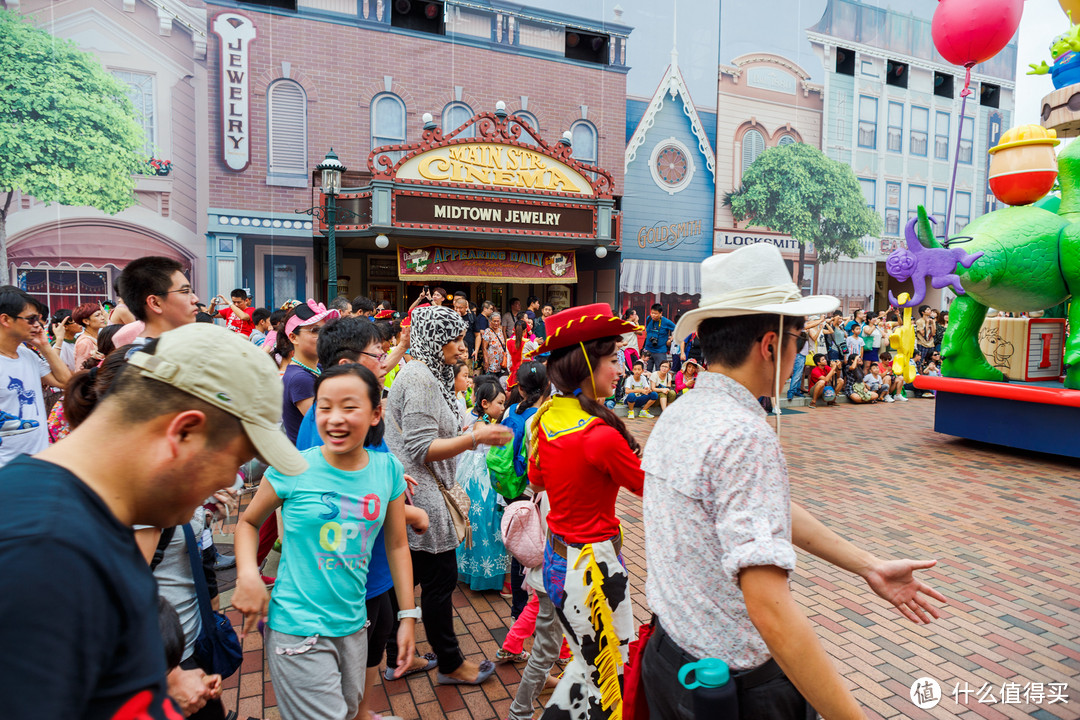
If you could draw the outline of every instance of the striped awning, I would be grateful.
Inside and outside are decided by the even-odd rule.
[[[819,264],[817,293],[844,298],[872,298],[875,292],[876,262],[872,260],[839,260],[835,262]]]
[[[667,293],[692,295],[700,293],[700,263],[690,262],[632,259],[623,259],[621,267],[620,291],[626,293],[645,293],[662,294]]]

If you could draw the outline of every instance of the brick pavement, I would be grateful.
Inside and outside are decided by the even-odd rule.
[[[950,599],[942,619],[929,626],[915,626],[874,595],[857,578],[802,553],[791,584],[832,657],[871,718],[1080,718],[1080,485],[1076,465],[1047,456],[1002,450],[933,433],[933,401],[913,400],[906,404],[824,408],[784,417],[783,441],[791,472],[793,497],[835,530],[880,556],[938,558],[939,565],[922,576]],[[410,719],[486,720],[505,717],[523,666],[502,665],[495,678],[478,689],[435,686],[433,673],[380,684],[373,689],[374,707]],[[464,653],[475,661],[494,655],[510,624],[508,603],[495,593],[477,594],[460,587],[454,597]],[[258,636],[248,638],[242,671],[226,681],[226,707],[235,707],[239,685],[240,716],[279,718]],[[645,622],[649,613],[643,593],[646,572],[640,500],[623,492],[617,506],[625,528],[625,555],[633,580],[635,616]],[[1023,702],[1002,704],[1002,684],[1041,683],[1068,682],[1068,704]],[[908,700],[911,682],[926,675],[939,681],[945,696],[937,708],[921,711]],[[972,689],[966,707],[950,697],[957,682]],[[630,420],[635,435],[645,441],[654,421]],[[985,683],[992,685],[994,704],[977,701]]]

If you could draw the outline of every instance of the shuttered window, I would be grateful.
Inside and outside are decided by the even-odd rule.
[[[586,164],[595,165],[597,161],[597,133],[592,124],[587,121],[582,120],[574,123],[571,128],[572,138],[573,157],[579,161]]]
[[[302,87],[293,80],[277,80],[270,86],[268,94],[268,119],[269,153],[268,170],[270,175],[286,175],[306,177],[308,173],[307,152],[307,132],[306,95]]]
[[[783,134],[779,139],[777,145],[780,147],[796,143],[797,141],[793,135],[787,134]]]
[[[746,172],[759,155],[764,151],[765,147],[764,136],[758,131],[752,129],[743,134],[742,141],[742,170],[741,175],[745,175]]]

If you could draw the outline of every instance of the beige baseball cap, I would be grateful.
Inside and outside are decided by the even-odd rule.
[[[285,475],[297,475],[307,470],[308,464],[280,428],[283,403],[283,386],[274,362],[269,355],[241,335],[212,324],[192,323],[162,333],[153,354],[141,350],[133,353],[127,362],[141,369],[142,375],[171,385],[238,418],[244,430],[263,461]]]

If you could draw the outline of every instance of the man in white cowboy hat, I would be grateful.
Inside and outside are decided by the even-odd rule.
[[[675,335],[682,338],[697,330],[707,371],[700,373],[694,387],[658,419],[642,458],[645,473],[644,512],[648,573],[647,596],[658,622],[642,661],[643,681],[653,719],[693,719],[691,694],[676,679],[681,665],[704,658],[719,658],[728,663],[738,691],[741,715],[775,718],[814,718],[814,710],[829,718],[863,718],[863,713],[829,659],[788,586],[788,573],[796,568],[794,545],[865,578],[872,588],[914,622],[928,622],[939,613],[925,598],[946,599],[912,576],[914,570],[932,566],[934,561],[883,561],[840,538],[791,501],[786,467],[779,438],[769,425],[756,397],[778,394],[779,379],[790,377],[796,354],[805,342],[804,316],[831,312],[839,302],[828,296],[802,297],[775,246],[760,244],[708,258],[702,264],[702,300],[699,308],[683,314]]]

